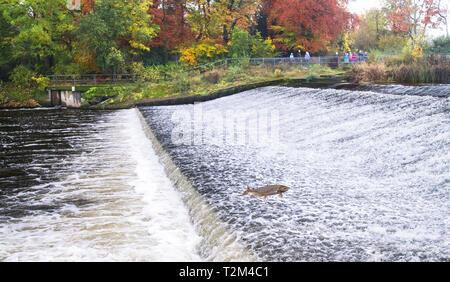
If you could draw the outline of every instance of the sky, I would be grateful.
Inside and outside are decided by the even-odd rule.
[[[349,11],[353,13],[359,14],[363,14],[367,11],[372,8],[381,8],[382,4],[382,0],[350,0],[348,6]],[[442,24],[439,29],[431,29],[427,32],[431,38],[435,38],[440,36],[445,35],[445,25]]]
[[[371,1],[363,0],[350,0],[348,6],[349,11],[353,13],[359,14],[363,14],[366,11],[372,8],[380,8],[381,6],[381,1],[379,0],[369,0]]]

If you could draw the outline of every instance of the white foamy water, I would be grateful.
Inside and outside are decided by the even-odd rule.
[[[180,144],[172,143],[172,130],[181,127],[173,117],[187,111],[187,117],[195,117],[196,105],[157,107],[144,107],[140,109],[158,138],[196,188],[218,212],[219,216],[239,233],[247,247],[263,260],[274,261],[448,261],[450,257],[449,225],[450,221],[450,99],[416,95],[422,91],[445,91],[446,87],[435,86],[431,89],[405,87],[401,96],[401,86],[395,88],[395,95],[363,91],[277,87],[260,88],[200,104],[204,113],[215,111],[215,119],[208,115],[198,122],[193,118],[183,126],[192,130],[186,136],[203,135],[203,142]],[[209,132],[227,132],[226,124],[216,122],[230,110],[238,114],[254,111],[279,113],[279,141],[274,146],[269,139],[261,139],[260,144],[246,143],[241,145],[229,142],[209,142]],[[269,184],[282,184],[291,188],[282,198],[272,197],[266,201],[243,196],[243,191],[248,187],[255,188]],[[247,123],[235,123],[236,132],[247,132],[248,141],[258,122],[258,115],[250,114]],[[268,124],[263,118],[261,124]],[[412,91],[415,95],[405,95]]]
[[[86,146],[90,149],[75,158],[60,158],[53,161],[53,170],[47,172],[56,174],[58,181],[37,185],[18,193],[6,196],[5,202],[24,201],[29,206],[44,206],[55,207],[50,211],[38,209],[23,216],[11,217],[0,222],[0,261],[197,261],[202,259],[197,252],[201,238],[196,232],[178,192],[174,189],[154,151],[151,142],[145,135],[138,117],[134,109],[108,113],[103,121],[85,125],[88,133],[85,137],[74,136],[71,140],[75,146]],[[32,164],[37,169],[43,167],[42,163]]]

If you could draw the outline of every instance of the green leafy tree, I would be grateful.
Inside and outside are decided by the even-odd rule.
[[[12,53],[12,46],[10,43],[14,35],[14,30],[9,22],[3,15],[3,10],[4,6],[0,4],[0,80],[4,80],[8,78],[8,74],[12,69],[11,61]]]
[[[259,32],[258,31],[254,37],[253,35],[252,42],[252,57],[262,58],[267,57],[272,57],[276,55],[275,52],[276,47],[273,43],[272,39],[269,37],[265,40],[264,40]]]
[[[116,74],[124,71],[125,67],[125,61],[122,55],[121,51],[113,47],[111,47],[110,52],[106,57],[106,61],[107,69],[108,70],[113,73]]]
[[[237,28],[233,31],[232,35],[231,48],[231,56],[234,58],[241,58],[250,57],[251,51],[252,42],[248,32],[239,28]]]
[[[371,50],[377,48],[379,42],[381,38],[387,35],[388,31],[388,23],[387,19],[385,15],[381,10],[377,9],[370,9],[366,14],[362,15],[359,19],[359,23],[358,27],[355,31],[351,36],[353,41],[356,48],[362,50]]]
[[[147,12],[149,5],[149,1],[141,0],[131,0],[127,1],[111,0],[100,0],[96,2],[96,8],[80,20],[80,23],[76,31],[77,37],[77,41],[76,48],[77,58],[91,57],[85,60],[92,62],[92,57],[96,57],[97,66],[104,70],[108,69],[107,57],[110,55],[112,48],[120,51],[124,59],[131,59],[141,51],[149,51],[149,42],[156,36],[159,29],[157,25],[152,24],[151,17]]]
[[[73,15],[66,9],[66,0],[4,0],[0,6],[2,33],[2,44],[4,50],[5,41],[8,41],[10,45],[6,50],[10,54],[9,63],[14,62],[26,65],[38,71],[43,72],[48,71],[58,58],[67,55],[70,51],[72,38],[73,22]],[[7,30],[2,30],[4,26]]]

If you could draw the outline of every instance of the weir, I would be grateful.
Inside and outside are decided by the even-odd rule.
[[[271,261],[437,261],[448,260],[448,228],[443,218],[448,218],[450,157],[448,153],[450,133],[450,99],[444,96],[434,97],[427,95],[424,87],[403,87],[404,91],[414,95],[401,95],[401,85],[395,88],[395,95],[389,94],[391,87],[380,88],[376,92],[368,90],[354,91],[345,90],[279,87],[272,86],[252,90],[195,105],[140,107],[140,111],[151,129],[152,135],[164,149],[164,154],[171,157],[169,174],[182,171],[184,181],[189,182],[215,212],[218,218],[239,235],[241,240],[260,260]],[[270,197],[267,201],[241,196],[245,189],[277,184],[291,187],[282,197]],[[219,122],[229,119],[229,112],[233,112],[234,134],[229,135],[229,122]],[[448,87],[438,85],[426,90],[442,94]],[[173,142],[180,131],[188,137],[186,142]],[[267,113],[275,114],[278,126],[268,123]],[[228,136],[245,136],[242,142],[228,142]],[[239,116],[256,110],[256,114],[250,114],[241,122]],[[274,125],[280,134],[266,134]],[[203,116],[197,112],[201,107]]]
[[[197,104],[145,107],[114,111],[40,109],[0,111],[1,150],[0,191],[0,251],[0,261],[327,261],[449,261],[448,214],[450,192],[450,103],[447,85],[434,85],[425,87],[378,86],[352,91],[345,90],[279,87],[264,87]],[[273,184],[291,187],[282,197],[270,197],[266,200],[243,196],[244,190]],[[172,142],[180,132],[187,135],[186,142]]]
[[[221,221],[215,211],[195,188],[194,188],[189,180],[174,163],[170,156],[165,150],[153,133],[147,122],[138,108],[135,109],[138,115],[145,133],[147,137],[151,140],[153,147],[165,169],[167,175],[181,194],[182,198],[188,209],[189,213],[198,233],[202,236],[202,241],[200,244],[200,254],[208,261],[258,261],[257,257],[243,244],[238,233],[231,231],[225,222]]]

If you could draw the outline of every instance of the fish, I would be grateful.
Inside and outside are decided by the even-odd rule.
[[[265,201],[269,195],[276,195],[278,194],[281,199],[283,196],[282,194],[290,189],[289,187],[282,185],[268,185],[266,186],[260,187],[255,189],[247,188],[247,190],[242,194],[245,195],[250,195],[253,197],[263,197]]]

